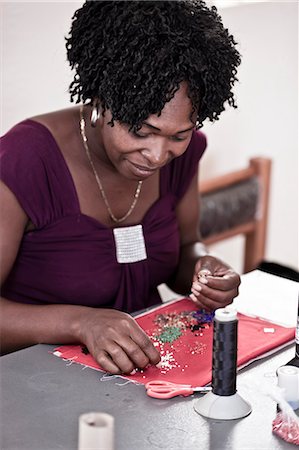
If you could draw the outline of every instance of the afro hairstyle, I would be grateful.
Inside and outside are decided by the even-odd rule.
[[[115,120],[126,124],[137,130],[151,114],[160,114],[164,106],[174,95],[182,81],[188,82],[188,91],[199,128],[205,119],[215,122],[224,109],[226,101],[231,106],[236,107],[234,96],[232,89],[236,80],[237,68],[240,63],[240,55],[236,48],[236,43],[233,37],[223,25],[215,7],[208,8],[204,1],[197,0],[169,1],[88,1],[74,13],[70,32],[66,40],[67,55],[71,68],[75,70],[75,75],[69,89],[72,101],[85,103],[99,101],[103,112],[109,109],[112,115],[111,125]]]

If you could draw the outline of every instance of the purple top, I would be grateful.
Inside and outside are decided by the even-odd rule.
[[[136,311],[160,302],[157,286],[171,277],[177,266],[179,258],[180,240],[175,211],[176,206],[188,188],[206,146],[205,136],[200,132],[194,132],[187,151],[160,170],[160,197],[149,209],[141,222],[143,229],[147,255],[147,259],[133,263],[117,263],[113,229],[102,224],[95,219],[81,213],[74,183],[63,156],[54,138],[46,127],[32,120],[25,120],[14,127],[1,138],[0,162],[1,166],[1,179],[14,194],[35,227],[34,231],[27,232],[23,237],[15,263],[2,289],[2,296],[18,302],[36,304],[72,304],[96,307],[108,307],[130,312]]]

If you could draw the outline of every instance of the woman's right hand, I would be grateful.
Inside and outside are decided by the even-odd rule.
[[[113,374],[130,373],[135,369],[144,369],[148,364],[155,365],[160,362],[160,354],[154,346],[150,339],[134,319],[130,315],[120,311],[111,309],[95,309],[91,308],[80,317],[79,332],[80,341],[85,344],[91,354],[103,369]]]

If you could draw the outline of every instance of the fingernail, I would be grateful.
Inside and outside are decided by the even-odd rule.
[[[136,370],[134,368],[130,373],[130,375],[135,375],[136,374]]]
[[[211,275],[213,274],[209,271],[211,270],[205,269],[203,269],[198,272],[198,277],[205,276],[203,277],[210,275]]]
[[[199,277],[199,282],[203,284],[207,284],[208,283],[208,279],[204,277]]]
[[[197,292],[199,293],[202,289],[202,287],[201,286],[197,284],[198,285],[194,285],[191,287],[191,291],[194,293],[198,293]]]

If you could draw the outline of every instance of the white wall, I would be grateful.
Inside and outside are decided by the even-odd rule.
[[[73,13],[84,2],[6,2],[0,3],[2,18],[2,86],[3,92],[1,104],[1,133],[5,131],[18,121],[36,114],[69,106],[69,96],[67,92],[68,86],[72,78],[66,58],[65,44],[64,39],[69,30]]]
[[[272,2],[268,3],[255,3],[238,7],[221,9],[223,20],[238,42],[243,57],[238,76],[240,81],[235,90],[239,109],[226,111],[216,124],[207,124],[204,128],[209,140],[209,151],[203,161],[201,170],[203,178],[243,167],[249,158],[260,155],[272,158],[273,162],[267,248],[266,259],[298,268],[298,4],[294,2]],[[240,270],[240,257],[242,238],[236,238],[227,243],[215,246],[215,250],[221,253],[227,261]]]
[[[207,124],[204,128],[209,140],[209,149],[202,163],[202,177],[206,178],[245,166],[250,157],[259,155],[272,157],[273,167],[267,252],[266,259],[298,267],[298,157],[297,153],[298,87],[298,42],[297,37],[298,27],[297,2],[285,2],[258,3],[219,9],[225,24],[235,36],[240,45],[243,61],[239,73],[240,82],[235,90],[238,100],[239,110],[227,110],[216,124]],[[18,121],[36,114],[65,107],[70,103],[67,89],[72,77],[65,57],[64,37],[69,30],[72,14],[83,2],[2,2],[0,6],[2,15],[2,69],[1,134],[7,130]],[[242,250],[242,239],[236,238],[225,244],[215,246],[215,250],[236,268],[241,270]]]

